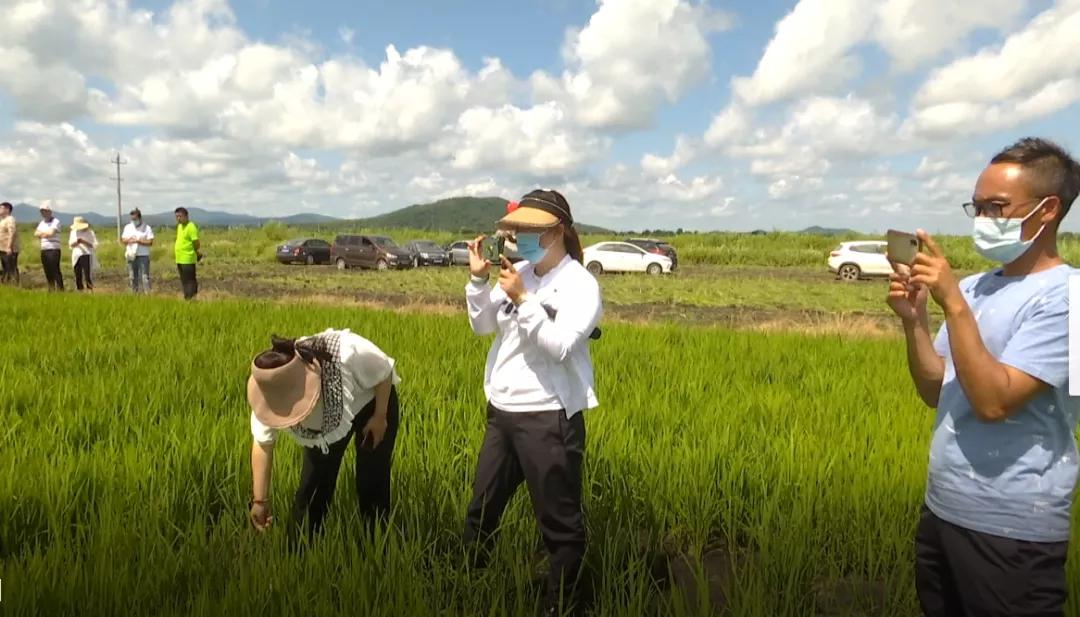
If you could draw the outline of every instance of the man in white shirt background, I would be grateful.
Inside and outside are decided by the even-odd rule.
[[[8,202],[2,202],[0,206],[0,283],[19,283],[18,258],[20,250],[18,231],[15,219],[12,214],[13,206]]]
[[[136,208],[130,212],[131,222],[127,224],[122,233],[121,241],[125,246],[125,254],[131,287],[134,293],[149,293],[151,288],[149,270],[151,249],[154,239],[154,235],[151,227],[143,221],[140,209]]]
[[[42,220],[36,228],[35,235],[40,240],[41,260],[43,271],[51,291],[63,291],[64,287],[60,265],[61,261],[61,225],[59,220],[53,216],[50,205],[40,207]]]

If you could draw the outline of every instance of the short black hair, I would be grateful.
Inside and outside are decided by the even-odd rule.
[[[140,209],[138,208],[134,208],[136,209],[131,210],[129,214],[132,215],[139,216],[137,217],[142,218],[142,214]]]
[[[176,214],[183,214],[184,216],[188,216],[189,214],[186,208],[182,207],[179,207],[174,210],[175,215]]]
[[[1012,163],[1021,165],[1029,173],[1025,175],[1028,185],[1034,196],[1042,197],[1054,195],[1060,199],[1062,206],[1061,219],[1066,215],[1080,192],[1080,164],[1061,146],[1047,139],[1032,137],[1025,137],[1003,150],[993,157],[990,164]]]
[[[11,203],[7,202],[2,202],[1,204],[0,202],[0,207],[5,208],[9,213],[13,211],[13,207]]]

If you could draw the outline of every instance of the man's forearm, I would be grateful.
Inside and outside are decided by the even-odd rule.
[[[1009,385],[1009,377],[1004,365],[991,355],[986,348],[978,329],[978,325],[968,304],[959,302],[945,310],[949,334],[949,341],[958,380],[977,415],[984,420],[997,420],[1004,415],[1003,401]]]
[[[936,407],[944,377],[944,360],[939,356],[934,348],[929,329],[928,319],[924,317],[914,322],[904,324],[905,335],[907,344],[907,355],[909,371],[918,392],[924,403],[931,407]]]

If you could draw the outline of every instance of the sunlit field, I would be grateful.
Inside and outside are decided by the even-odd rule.
[[[471,335],[466,317],[229,300],[188,304],[173,299],[0,290],[0,318],[10,326],[0,359],[0,426],[1,577],[4,614],[181,615],[335,613],[371,607],[374,615],[533,615],[538,607],[537,533],[524,491],[507,512],[497,560],[484,572],[465,568],[459,537],[484,423],[482,368],[488,340]],[[870,614],[907,616],[917,612],[912,579],[913,533],[924,480],[932,412],[920,406],[908,383],[900,340],[740,332],[694,327],[610,325],[592,346],[602,407],[588,414],[585,504],[590,538],[587,558],[596,615],[678,615],[725,606],[734,615]],[[376,342],[399,360],[403,420],[393,472],[395,506],[391,526],[372,538],[361,538],[351,483],[350,451],[325,536],[299,556],[287,553],[282,526],[258,537],[247,526],[250,436],[244,386],[250,359],[274,334],[303,335],[328,327],[351,328]],[[278,450],[273,497],[281,523],[299,476],[300,450],[286,438]],[[1080,589],[1074,566],[1071,587]]]

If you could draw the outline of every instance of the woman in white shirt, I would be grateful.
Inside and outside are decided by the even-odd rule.
[[[96,258],[95,251],[98,244],[95,234],[90,224],[81,216],[76,216],[70,229],[69,244],[72,250],[71,256],[78,290],[93,290],[92,273],[96,266]]]
[[[484,564],[504,509],[521,482],[526,483],[543,540],[550,557],[545,610],[558,611],[560,592],[564,603],[573,603],[586,546],[586,534],[582,505],[582,468],[585,440],[583,411],[597,406],[589,347],[602,313],[601,293],[596,279],[583,267],[581,246],[567,200],[556,191],[538,190],[523,197],[498,224],[501,232],[510,234],[523,261],[515,266],[503,257],[495,288],[489,287],[490,265],[481,253],[482,237],[470,244],[471,279],[465,290],[472,330],[478,335],[496,334],[485,366],[485,392],[488,398],[486,435],[478,459],[472,500],[467,509],[464,537],[478,565]]]
[[[250,506],[250,520],[257,531],[265,531],[272,521],[270,499],[274,445],[277,432],[286,431],[304,448],[300,482],[292,505],[290,539],[297,538],[306,518],[309,539],[320,531],[331,503],[342,459],[351,439],[355,436],[356,459],[355,482],[360,515],[369,527],[389,514],[391,506],[390,472],[399,419],[397,386],[400,382],[393,359],[368,340],[348,330],[330,330],[294,340],[273,337],[272,348],[254,357],[247,389],[251,409],[253,496]]]

